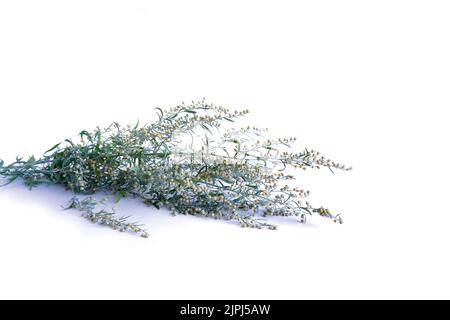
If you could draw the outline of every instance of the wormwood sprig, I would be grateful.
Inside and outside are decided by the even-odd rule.
[[[314,214],[342,223],[341,217],[322,207],[314,207],[303,199],[309,195],[309,191],[294,187],[289,183],[295,178],[285,170],[291,168],[304,170],[325,167],[331,170],[350,170],[350,168],[326,158],[316,151],[307,149],[299,152],[291,151],[296,138],[267,139],[267,130],[254,127],[224,129],[225,124],[232,125],[239,118],[246,115],[248,111],[234,111],[208,103],[204,100],[164,110],[157,108],[158,120],[144,125],[125,126],[115,123],[106,128],[80,132],[78,142],[68,139],[53,146],[38,159],[30,157],[26,160],[17,156],[16,161],[7,166],[0,159],[0,175],[6,178],[6,185],[20,178],[30,189],[42,183],[63,185],[77,195],[91,195],[100,191],[114,195],[117,201],[125,197],[139,199],[147,204],[159,208],[166,205],[173,214],[186,214],[237,221],[242,227],[277,229],[265,220],[271,216],[297,216],[300,222],[305,222],[307,216]],[[131,231],[146,237],[147,233],[137,224],[128,222],[127,217],[118,218],[113,211],[95,209],[104,202],[88,197],[83,200],[74,197],[66,208],[76,208],[90,221],[122,231]]]
[[[140,227],[143,226],[140,224],[135,222],[131,223],[127,221],[129,217],[116,217],[115,210],[109,211],[104,208],[98,211],[96,209],[99,204],[105,204],[109,199],[106,197],[98,201],[94,198],[90,197],[80,200],[76,197],[73,197],[68,204],[64,209],[77,209],[82,212],[82,217],[94,223],[102,225],[107,226],[115,230],[122,232],[130,231],[136,233],[145,238],[148,238],[148,233]]]

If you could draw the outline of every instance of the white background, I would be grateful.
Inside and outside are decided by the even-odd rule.
[[[304,226],[291,219],[278,219],[279,231],[243,229],[231,223],[185,216],[171,217],[167,211],[150,209],[135,201],[125,201],[117,207],[123,214],[133,214],[147,225],[151,234],[148,240],[96,226],[80,218],[78,212],[64,212],[58,207],[72,196],[61,188],[43,186],[30,192],[20,182],[0,190],[0,298],[107,298],[200,299],[427,298],[450,298],[450,214],[447,201],[449,188],[448,111],[450,104],[450,5],[448,1],[209,1],[0,1],[0,157],[9,163],[17,155],[39,155],[54,144],[83,130],[117,121],[124,123],[155,120],[154,107],[169,107],[185,101],[202,99],[236,109],[250,108],[249,123],[271,128],[272,136],[298,136],[298,148],[311,147],[354,167],[354,171],[331,174],[328,170],[300,173],[298,185],[312,190],[311,201],[344,213],[345,225],[339,226],[318,217]]]

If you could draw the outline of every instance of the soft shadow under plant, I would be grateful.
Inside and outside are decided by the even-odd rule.
[[[248,110],[237,112],[202,101],[183,104],[165,111],[157,107],[158,121],[145,125],[125,126],[115,123],[104,129],[98,128],[91,132],[82,131],[78,142],[69,139],[57,144],[38,159],[31,157],[25,160],[18,156],[15,162],[7,166],[0,159],[0,175],[7,179],[7,184],[20,178],[31,188],[43,183],[63,185],[77,195],[91,195],[101,191],[115,196],[117,201],[125,197],[141,199],[144,203],[159,208],[166,205],[173,214],[188,214],[236,221],[244,227],[277,229],[267,221],[267,216],[297,216],[300,222],[305,222],[307,215],[317,214],[342,224],[341,217],[322,207],[315,207],[303,200],[310,192],[291,186],[290,181],[295,177],[286,172],[293,168],[302,169],[325,167],[329,169],[350,170],[350,168],[325,158],[318,152],[306,149],[300,152],[290,151],[295,138],[267,139],[265,130],[253,127],[221,129],[226,124],[231,125],[237,119],[247,114]],[[122,231],[132,231],[144,237],[149,236],[140,224],[129,222],[129,217],[117,217],[114,210],[98,209],[99,205],[104,205],[106,199],[98,200],[90,196],[81,200],[75,196],[65,208],[77,208],[87,220]]]

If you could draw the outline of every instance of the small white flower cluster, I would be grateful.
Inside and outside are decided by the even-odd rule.
[[[148,236],[147,231],[143,230],[140,224],[136,223],[131,223],[127,221],[129,217],[117,217],[113,208],[112,211],[108,211],[104,208],[98,211],[95,211],[99,204],[105,204],[108,198],[104,198],[99,201],[91,197],[80,200],[76,197],[73,197],[70,201],[68,205],[65,209],[77,209],[82,212],[82,217],[92,222],[97,224],[106,226],[118,231],[123,232],[129,231],[138,234],[142,237],[147,238]]]

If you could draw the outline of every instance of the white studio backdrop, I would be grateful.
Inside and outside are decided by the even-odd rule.
[[[153,210],[131,199],[117,205],[119,213],[132,214],[149,226],[149,240],[95,226],[80,218],[77,212],[64,212],[60,208],[72,195],[58,187],[41,186],[31,192],[19,182],[0,189],[0,298],[251,299],[450,298],[450,259],[448,254],[450,217],[447,201],[449,174],[448,126],[450,98],[450,3],[446,1],[113,1],[0,1],[0,157],[9,163],[18,155],[38,155],[63,139],[76,136],[81,130],[107,125],[114,121],[132,124],[156,119],[154,107],[168,107],[205,97],[208,101],[235,109],[251,109],[245,123],[271,128],[272,136],[298,136],[298,148],[309,147],[354,167],[354,171],[332,174],[327,170],[299,173],[298,185],[311,190],[311,202],[343,212],[344,226],[316,217],[303,226],[293,219],[278,219],[278,231],[243,229],[232,223],[185,216],[172,217],[166,210]]]

